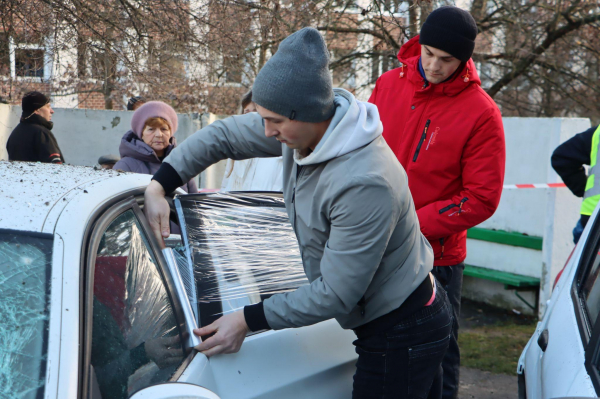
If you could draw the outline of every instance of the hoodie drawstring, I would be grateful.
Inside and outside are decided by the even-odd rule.
[[[469,82],[469,76],[470,76],[469,72],[469,68],[467,66],[466,70],[466,74],[461,77],[463,78],[465,83]]]

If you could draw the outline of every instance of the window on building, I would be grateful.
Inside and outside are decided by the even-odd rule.
[[[402,0],[384,0],[383,3],[383,7],[384,11],[388,11],[393,13],[397,13],[401,11],[401,6],[403,2]]]
[[[103,52],[97,51],[90,51],[90,74],[91,78],[96,79],[103,80],[106,76],[105,61],[105,57]]]
[[[10,75],[10,58],[9,39],[8,35],[4,33],[0,33],[0,76],[6,76]]]
[[[377,80],[379,76],[388,71],[397,67],[398,63],[394,55],[385,53],[377,55],[372,58],[371,82],[373,83]]]
[[[355,61],[352,56],[353,51],[349,49],[338,49],[332,51],[334,59],[336,63],[332,71],[333,87],[354,87],[355,83]]]
[[[239,55],[228,55],[224,57],[225,82],[229,83],[242,83],[244,65],[243,60]]]
[[[17,49],[15,52],[15,62],[16,76],[25,77],[33,77],[44,78],[44,50],[38,49]]]

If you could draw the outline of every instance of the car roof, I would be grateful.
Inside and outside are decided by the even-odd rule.
[[[40,232],[49,213],[65,206],[75,195],[87,193],[86,187],[105,180],[118,178],[118,176],[133,178],[132,174],[97,168],[64,164],[60,165],[55,164],[6,161],[0,161],[0,229],[9,229]],[[144,176],[143,180],[147,180],[149,176]]]

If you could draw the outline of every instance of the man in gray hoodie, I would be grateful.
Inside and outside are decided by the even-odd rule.
[[[286,209],[298,240],[304,268],[310,283],[291,292],[274,295],[262,302],[224,316],[213,323],[195,331],[199,336],[213,335],[196,348],[207,356],[238,352],[248,331],[302,327],[335,317],[343,328],[353,329],[358,338],[354,343],[359,354],[352,397],[441,398],[441,361],[448,344],[451,324],[446,294],[434,281],[430,274],[433,262],[432,248],[421,233],[405,172],[381,136],[383,128],[375,105],[358,101],[348,91],[332,88],[327,48],[319,32],[306,27],[282,41],[277,52],[260,71],[253,86],[253,99],[259,112],[227,118],[198,131],[170,153],[146,190],[145,212],[158,240],[169,235],[169,208],[164,196],[218,160],[283,156],[283,189]]]

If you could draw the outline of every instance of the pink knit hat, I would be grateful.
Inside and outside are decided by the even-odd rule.
[[[159,101],[150,101],[138,108],[134,113],[131,122],[131,127],[134,133],[141,138],[145,123],[149,118],[158,117],[165,119],[170,127],[173,136],[177,130],[178,124],[178,120],[177,115],[174,109],[166,103]]]

